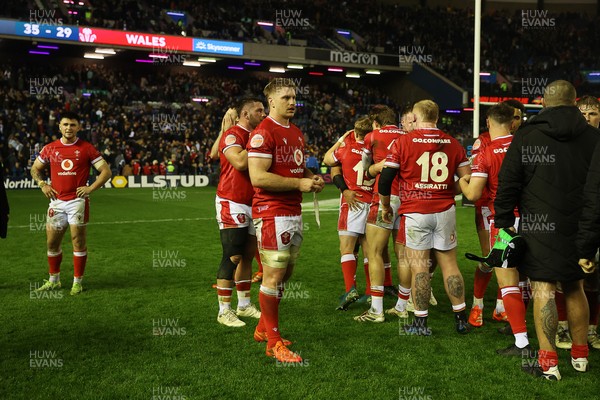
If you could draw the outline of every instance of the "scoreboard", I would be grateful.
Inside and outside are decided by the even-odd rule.
[[[33,23],[21,22],[15,22],[15,34],[19,36],[24,36],[36,38],[55,39],[60,40],[79,41],[79,27],[75,26],[61,25],[37,24]]]
[[[34,21],[20,21],[5,19],[0,19],[0,35],[23,37],[35,39],[50,39],[58,41],[86,43],[120,46],[132,48],[160,48],[190,52],[244,56],[244,42],[232,42],[180,36],[114,30],[70,25],[38,23]]]

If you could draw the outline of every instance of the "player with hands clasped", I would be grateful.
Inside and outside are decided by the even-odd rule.
[[[50,201],[47,216],[46,230],[47,236],[47,252],[50,277],[37,291],[57,290],[61,288],[60,275],[60,267],[62,259],[61,242],[69,225],[73,247],[74,281],[70,294],[77,295],[84,289],[81,284],[87,260],[86,227],[89,216],[89,195],[104,185],[111,177],[110,167],[93,145],[77,137],[77,134],[81,128],[78,115],[71,112],[62,112],[59,124],[61,138],[45,146],[31,167],[31,176],[39,185],[43,193]],[[91,165],[100,173],[91,185],[87,185]],[[46,182],[43,171],[50,167],[51,185]]]
[[[304,137],[301,131],[289,121],[296,112],[296,88],[291,80],[283,78],[271,80],[264,90],[269,106],[269,114],[250,135],[248,147],[248,166],[251,182],[255,189],[252,206],[252,211],[259,250],[263,266],[263,278],[259,294],[261,316],[254,335],[255,340],[267,341],[266,352],[267,356],[276,358],[279,362],[302,363],[302,356],[288,349],[290,342],[282,338],[279,328],[279,303],[283,296],[286,282],[291,276],[296,263],[303,238],[303,227],[301,211],[302,192],[321,192],[325,182],[306,168],[304,158],[305,150]]]

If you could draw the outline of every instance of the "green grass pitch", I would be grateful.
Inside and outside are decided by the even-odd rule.
[[[559,351],[563,382],[539,381],[520,372],[521,359],[496,356],[495,349],[510,345],[512,338],[499,335],[490,315],[495,302],[496,285],[493,279],[486,297],[485,325],[466,337],[455,333],[451,307],[443,288],[441,272],[436,273],[432,283],[440,305],[430,308],[431,338],[401,336],[397,319],[389,319],[383,324],[359,324],[351,318],[364,310],[355,303],[347,312],[335,311],[343,287],[336,231],[337,214],[332,199],[338,195],[331,185],[321,195],[321,228],[317,227],[312,210],[304,213],[305,237],[299,262],[280,309],[281,330],[306,361],[300,366],[281,365],[264,355],[265,346],[252,340],[256,320],[241,329],[227,328],[216,323],[218,306],[213,285],[221,252],[214,208],[215,188],[179,189],[170,192],[148,189],[100,190],[91,196],[91,219],[88,229],[88,263],[82,296],[69,297],[72,275],[71,246],[67,237],[63,245],[62,290],[49,296],[38,296],[30,290],[47,278],[44,221],[47,204],[40,191],[10,191],[11,215],[8,239],[0,241],[2,278],[0,285],[2,304],[0,331],[0,399],[434,399],[598,399],[599,351],[590,351],[591,370],[585,374],[576,373],[570,365],[568,352]],[[457,207],[460,266],[466,282],[468,308],[472,300],[473,264],[461,255],[479,250],[473,224],[473,208]],[[360,263],[357,275],[359,291],[364,291],[364,275]],[[529,312],[529,334],[534,346],[538,345]],[[395,299],[385,298],[385,308],[393,306]],[[257,285],[253,285],[253,301],[257,302]]]

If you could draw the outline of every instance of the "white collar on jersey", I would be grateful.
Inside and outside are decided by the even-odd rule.
[[[507,138],[513,136],[510,134],[506,135],[498,137],[497,137],[491,140],[492,141],[498,140],[501,139]]]
[[[238,123],[238,124],[235,125],[243,129],[248,132],[250,132],[252,131],[248,129]]]
[[[77,137],[75,141],[76,142],[70,143],[64,143],[62,140],[62,135],[60,139],[59,139],[62,145],[66,146],[70,146],[76,144],[78,142],[79,138]]]
[[[276,121],[276,120],[269,116],[266,117],[270,119],[273,121],[273,122],[280,126],[285,128],[289,128],[291,126],[289,125],[283,125]]]

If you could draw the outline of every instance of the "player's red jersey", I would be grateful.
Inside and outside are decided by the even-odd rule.
[[[222,134],[219,144],[219,153],[221,169],[219,183],[217,189],[217,196],[241,204],[251,205],[254,192],[250,179],[248,171],[239,171],[234,168],[225,156],[225,152],[234,147],[238,147],[242,149],[246,149],[249,137],[250,131],[239,125],[235,125]]]
[[[356,140],[354,130],[347,135],[343,142],[333,154],[334,160],[341,165],[343,177],[349,189],[358,193],[362,196],[357,200],[367,203],[371,202],[373,195],[373,189],[374,179],[367,179],[362,166],[362,153],[365,142]],[[346,202],[342,195],[342,205]]]
[[[268,171],[275,174],[285,177],[303,178],[305,169],[304,152],[304,140],[302,132],[292,123],[287,126],[281,125],[269,116],[262,121],[250,135],[248,146],[248,157],[267,158],[271,160],[271,165]],[[252,206],[253,218],[257,218],[281,216],[296,216],[301,214],[302,193],[298,190],[279,192],[274,192],[259,188],[255,188]]]
[[[478,154],[489,144],[490,144],[491,140],[489,132],[485,132],[480,135],[474,143],[472,147],[471,154],[471,164],[474,164]],[[489,202],[489,193],[487,188],[484,188],[481,198],[475,202],[475,206],[478,207],[487,206]]]
[[[52,187],[58,192],[57,199],[65,201],[77,199],[76,188],[86,186],[89,176],[91,166],[103,158],[93,145],[81,139],[77,138],[75,142],[71,144],[65,144],[59,139],[44,146],[38,157],[39,161],[50,166],[50,175]]]
[[[365,153],[372,155],[373,163],[377,163],[383,160],[385,160],[390,151],[391,147],[395,140],[407,133],[394,125],[386,125],[367,134],[364,141],[364,149]],[[392,194],[397,194],[399,191],[399,179],[395,177],[392,187]],[[377,175],[374,187],[374,194],[377,194],[378,189],[379,175]]]
[[[496,196],[498,185],[498,176],[502,162],[513,138],[512,134],[496,138],[489,143],[477,156],[473,161],[472,166],[472,177],[481,177],[487,179],[486,188],[488,192],[488,202],[483,205],[488,206],[493,216],[495,213],[493,205]]]
[[[399,169],[400,180],[402,181],[400,197],[401,201],[399,214],[412,213],[428,214],[445,211],[455,204],[454,197],[454,176],[458,168],[469,164],[464,148],[458,141],[435,127],[414,130],[395,141],[384,165]]]

